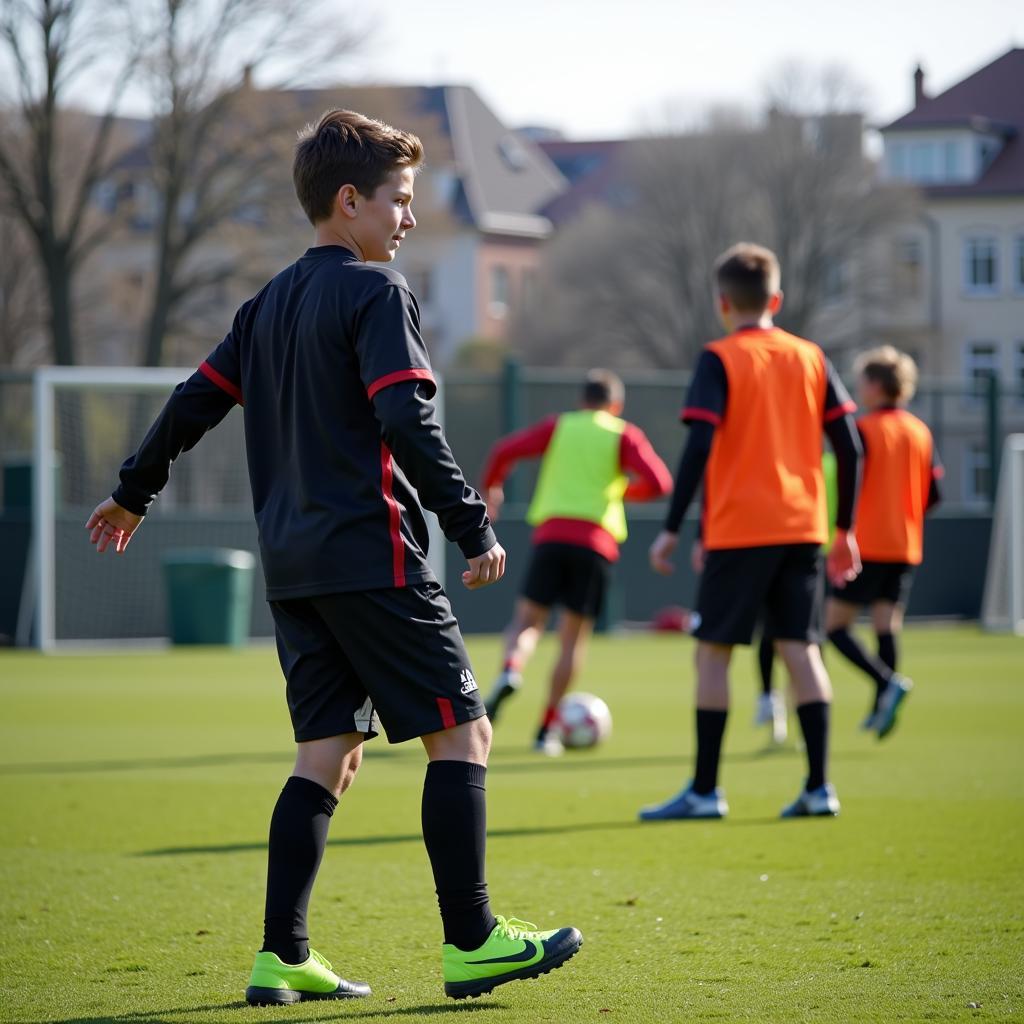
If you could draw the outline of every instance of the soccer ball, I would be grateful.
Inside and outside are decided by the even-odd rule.
[[[558,732],[565,748],[582,749],[593,747],[610,736],[612,729],[612,720],[608,706],[601,698],[587,693],[571,693],[562,699],[558,707]]]

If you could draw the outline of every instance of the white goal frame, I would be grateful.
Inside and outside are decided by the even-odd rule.
[[[56,495],[54,486],[55,400],[56,390],[83,390],[100,387],[103,391],[163,390],[167,394],[195,372],[195,368],[134,367],[42,367],[33,372],[33,401],[32,531],[15,639],[19,646],[31,646],[34,626],[34,645],[43,652],[53,652],[62,644],[56,637]],[[430,532],[429,563],[442,586],[445,580],[447,542],[434,515],[424,510]],[[435,404],[442,423],[444,418],[444,400],[443,381],[436,377],[437,389]],[[104,494],[97,494],[97,502],[103,499]]]
[[[194,368],[44,367],[36,371],[33,378],[32,538],[26,579],[33,591],[23,597],[17,641],[29,645],[24,631],[31,628],[31,616],[25,614],[26,607],[35,609],[35,646],[43,651],[53,651],[57,646],[56,635],[55,494],[54,485],[55,389],[81,390],[96,386],[108,391],[164,387],[169,391],[194,372]],[[97,503],[104,496],[97,495]]]
[[[1024,496],[1024,434],[1013,434],[1006,438],[1001,457],[998,490],[993,511],[992,528],[982,610],[982,623],[986,629],[1008,631],[1024,637]],[[1007,603],[1005,616],[998,606],[999,589],[1006,588]]]

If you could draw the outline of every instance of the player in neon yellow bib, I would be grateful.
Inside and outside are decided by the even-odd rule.
[[[562,752],[556,729],[557,707],[581,667],[587,641],[603,600],[610,568],[627,533],[624,501],[652,500],[667,493],[672,481],[668,470],[640,429],[620,418],[625,393],[620,378],[606,371],[592,370],[586,378],[580,409],[552,417],[500,440],[490,452],[482,487],[493,520],[503,501],[502,483],[518,460],[543,457],[537,486],[526,517],[533,527],[533,554],[512,621],[506,631],[503,669],[486,704],[493,722],[503,702],[520,688],[523,669],[556,606],[562,609],[559,627],[560,653],[550,677],[548,700],[536,735],[535,750],[552,755]]]

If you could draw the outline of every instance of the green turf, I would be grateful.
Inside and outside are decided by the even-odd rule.
[[[724,822],[637,825],[637,807],[671,793],[689,772],[692,643],[679,637],[604,638],[595,642],[583,686],[607,697],[616,733],[602,749],[549,761],[527,751],[550,645],[545,643],[499,728],[491,768],[489,873],[495,909],[549,927],[571,922],[585,932],[586,946],[564,970],[465,1004],[447,1002],[441,994],[439,924],[418,826],[422,755],[417,746],[372,742],[361,776],[336,815],[310,918],[315,945],[351,977],[371,982],[375,995],[359,1004],[307,1004],[279,1010],[249,1009],[240,1001],[260,935],[267,821],[292,755],[281,686],[273,650],[93,656],[0,655],[0,946],[0,1020],[21,1022],[190,1021],[430,1020],[438,1013],[468,1014],[478,1021],[864,1021],[1024,1019],[1024,642],[965,629],[911,630],[905,645],[907,666],[918,682],[898,731],[882,745],[855,730],[869,696],[866,684],[837,662],[833,773],[844,808],[839,820],[779,822],[777,811],[797,793],[803,764],[794,746],[768,753],[752,727],[752,655],[740,652],[723,776],[733,815]],[[471,643],[479,678],[488,678],[498,644],[488,637]]]

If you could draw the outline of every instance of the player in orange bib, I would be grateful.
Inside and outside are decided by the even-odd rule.
[[[864,567],[859,578],[834,588],[826,605],[826,625],[829,639],[838,650],[875,682],[875,699],[863,726],[884,738],[894,727],[899,709],[913,684],[897,672],[897,643],[911,586],[914,567],[922,562],[924,516],[940,499],[938,484],[942,471],[928,426],[904,408],[916,391],[917,369],[913,359],[889,345],[866,352],[857,360],[858,398],[867,412],[856,422],[865,454],[863,485],[858,518],[858,539]],[[869,606],[877,642],[877,657],[869,653],[850,631],[862,606]]]
[[[640,811],[641,820],[722,818],[729,810],[716,780],[729,703],[729,666],[734,645],[749,645],[759,618],[789,672],[808,760],[808,773],[798,798],[781,812],[784,817],[838,814],[840,804],[826,774],[831,686],[817,645],[821,548],[830,534],[822,466],[823,432],[828,433],[837,461],[837,530],[828,560],[829,576],[837,582],[854,577],[859,568],[856,544],[850,532],[857,495],[860,447],[851,414],[856,408],[819,346],[774,327],[773,318],[782,305],[779,263],[771,251],[745,242],[724,253],[714,268],[721,320],[730,334],[706,346],[697,364],[682,418],[690,426],[665,527],[652,546],[650,556],[654,571],[669,574],[683,516],[703,478],[705,507],[702,536],[707,553],[698,593],[696,729],[696,769],[692,781],[670,799]]]

